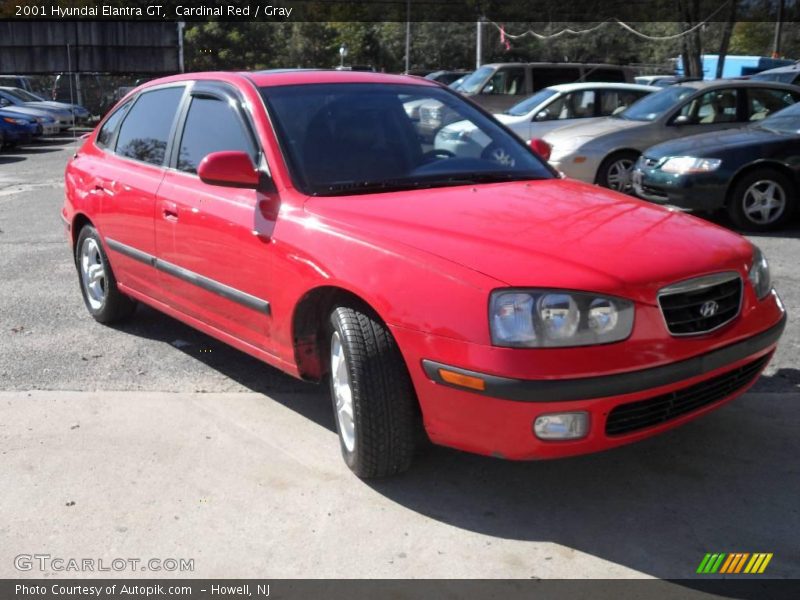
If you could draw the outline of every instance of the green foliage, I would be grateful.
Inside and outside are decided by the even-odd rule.
[[[370,65],[388,72],[401,72],[404,68],[406,23],[402,22],[308,22],[282,23],[219,22],[189,23],[186,30],[186,70],[239,69],[244,70],[289,67],[334,67],[340,64],[339,48],[343,43],[349,51],[344,64]],[[500,42],[500,32],[494,24],[484,23],[483,62],[516,61],[560,61],[603,62],[647,65],[652,68],[666,69],[682,51],[681,39],[659,41],[643,39],[612,23],[605,24],[595,31],[578,35],[565,35],[543,41],[529,35],[510,41],[510,49]],[[411,69],[473,69],[475,64],[476,42],[476,23],[472,22],[411,22]],[[769,55],[772,50],[774,23],[740,22],[734,28],[729,54]],[[531,30],[547,36],[568,27],[577,30],[588,30],[598,23],[505,23],[506,32],[513,35]],[[669,36],[684,30],[687,26],[678,22],[630,23],[638,32],[655,37]],[[719,49],[724,23],[714,22],[705,27],[701,36],[701,51],[715,54]],[[800,23],[790,22],[784,25],[782,55],[793,56],[800,54]]]

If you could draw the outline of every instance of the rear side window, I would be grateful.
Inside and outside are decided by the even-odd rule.
[[[177,168],[183,171],[195,173],[200,162],[205,156],[213,152],[232,150],[245,151],[255,161],[255,146],[237,113],[228,103],[216,98],[199,96],[193,98],[187,115],[180,145]]]
[[[648,93],[643,91],[623,90],[602,90],[601,93],[600,115],[605,116],[609,116],[620,112]]]
[[[614,83],[619,82],[625,82],[626,80],[624,72],[620,69],[598,68],[594,69],[588,67],[584,75],[584,79],[589,82],[610,82]]]
[[[797,99],[792,93],[785,90],[762,88],[747,88],[747,95],[748,99],[747,108],[747,119],[750,121],[756,121],[761,120],[795,103]]]
[[[183,86],[159,89],[141,94],[124,119],[117,138],[116,153],[122,156],[157,165],[163,164],[170,132],[178,106],[184,91]]]
[[[96,138],[95,143],[98,147],[105,148],[109,147],[113,141],[113,137],[120,122],[126,111],[130,105],[130,101],[128,101],[111,114],[111,115],[102,126]]]
[[[580,70],[577,68],[563,67],[545,67],[541,68],[536,68],[532,69],[533,86],[533,91],[559,84],[570,83],[578,81],[580,77]]]

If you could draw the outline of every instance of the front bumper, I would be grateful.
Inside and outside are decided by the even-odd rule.
[[[556,156],[548,161],[554,168],[563,173],[568,177],[589,183],[595,183],[596,176],[600,161],[592,156],[581,153],[576,153],[560,156]]]
[[[721,177],[715,173],[688,175],[676,175],[664,173],[657,169],[644,167],[637,165],[632,172],[632,185],[637,196],[648,201],[659,204],[667,204],[689,210],[713,211],[722,207],[725,203],[727,177]]]
[[[677,426],[708,412],[743,394],[756,380],[774,351],[787,317],[781,310],[779,320],[768,327],[744,339],[696,356],[655,367],[591,377],[523,379],[488,374],[481,370],[455,367],[423,358],[410,369],[422,410],[426,431],[433,442],[475,453],[511,459],[549,459],[596,452],[644,439]],[[547,441],[536,438],[531,427],[538,416],[577,411],[589,413],[589,434],[578,440]],[[618,429],[619,413],[652,410],[651,404],[676,408],[662,419],[631,429]],[[486,380],[485,391],[466,390],[445,382],[437,371],[441,368]],[[392,328],[401,348],[424,340],[409,339],[415,335],[407,330]],[[461,365],[470,361],[470,351],[461,354]],[[457,349],[457,343],[448,340],[444,346]]]

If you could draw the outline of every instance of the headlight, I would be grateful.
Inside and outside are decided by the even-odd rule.
[[[719,168],[721,164],[721,159],[707,158],[699,158],[687,156],[669,158],[659,167],[663,172],[675,174],[686,174],[712,172]]]
[[[24,125],[28,123],[25,120],[8,117],[3,117],[3,121],[4,121],[11,124],[18,125]]]
[[[758,247],[753,246],[753,262],[748,274],[748,277],[754,288],[756,294],[759,299],[764,299],[770,292],[772,288],[771,279],[768,263],[766,258]]]
[[[499,290],[492,293],[490,300],[490,326],[492,342],[495,346],[516,347],[557,347],[602,344],[623,340],[630,335],[633,323],[634,309],[633,303],[621,298],[601,296],[589,293],[555,290]]]

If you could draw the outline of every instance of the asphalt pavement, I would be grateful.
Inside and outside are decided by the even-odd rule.
[[[76,143],[66,136],[0,155],[0,561],[0,578],[56,576],[99,577],[109,573],[17,569],[16,556],[37,553],[68,559],[193,559],[193,572],[122,570],[119,576],[425,578],[691,577],[706,552],[772,552],[771,577],[800,577],[796,532],[800,529],[800,470],[797,465],[800,369],[800,225],[776,235],[751,237],[769,257],[774,280],[791,316],[777,354],[752,391],[730,405],[665,435],[606,453],[558,461],[514,463],[434,447],[419,457],[409,474],[369,484],[355,478],[341,461],[327,391],[294,379],[144,306],[130,322],[112,328],[95,323],[85,311],[59,214],[63,196],[63,168]]]

